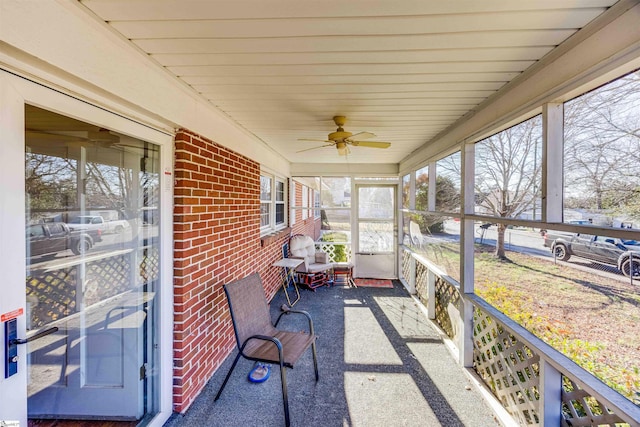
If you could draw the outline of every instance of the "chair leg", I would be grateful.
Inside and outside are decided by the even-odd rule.
[[[283,400],[285,416],[285,423],[286,427],[290,427],[290,420],[288,400],[287,386],[286,377],[286,369],[281,360],[280,365],[281,382],[282,388]]]
[[[312,351],[314,364],[315,376],[317,382],[319,380],[319,376],[317,360],[316,344],[314,339],[312,346]]]
[[[238,361],[241,356],[241,352],[238,352],[238,353],[232,365],[223,382],[219,390],[214,399],[216,402],[219,398],[229,379]]]

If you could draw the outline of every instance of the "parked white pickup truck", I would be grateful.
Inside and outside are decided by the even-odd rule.
[[[125,220],[115,220],[105,221],[103,217],[98,215],[93,216],[91,215],[81,215],[69,221],[68,225],[70,229],[74,231],[89,230],[100,230],[104,233],[121,233],[130,226],[129,222]]]

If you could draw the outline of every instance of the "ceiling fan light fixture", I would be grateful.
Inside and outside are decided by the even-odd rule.
[[[346,156],[347,155],[349,151],[346,143],[344,142],[339,142],[335,144],[338,150],[339,155],[344,156]]]

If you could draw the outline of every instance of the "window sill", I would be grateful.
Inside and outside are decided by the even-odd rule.
[[[286,227],[273,232],[272,233],[261,236],[261,248],[272,244],[280,239],[286,235],[290,235],[291,231],[291,227]]]

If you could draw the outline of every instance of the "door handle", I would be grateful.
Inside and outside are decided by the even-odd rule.
[[[16,338],[12,339],[9,341],[9,345],[13,345],[24,344],[31,342],[53,333],[57,332],[60,329],[57,327],[51,327],[51,328],[41,331],[34,335],[28,338],[24,339],[20,339]]]
[[[5,322],[5,338],[4,349],[5,359],[4,363],[5,371],[5,379],[10,377],[18,372],[18,355],[17,346],[21,344],[25,344],[43,337],[58,331],[59,327],[52,327],[41,331],[26,339],[21,339],[17,338],[17,321],[15,318]]]

